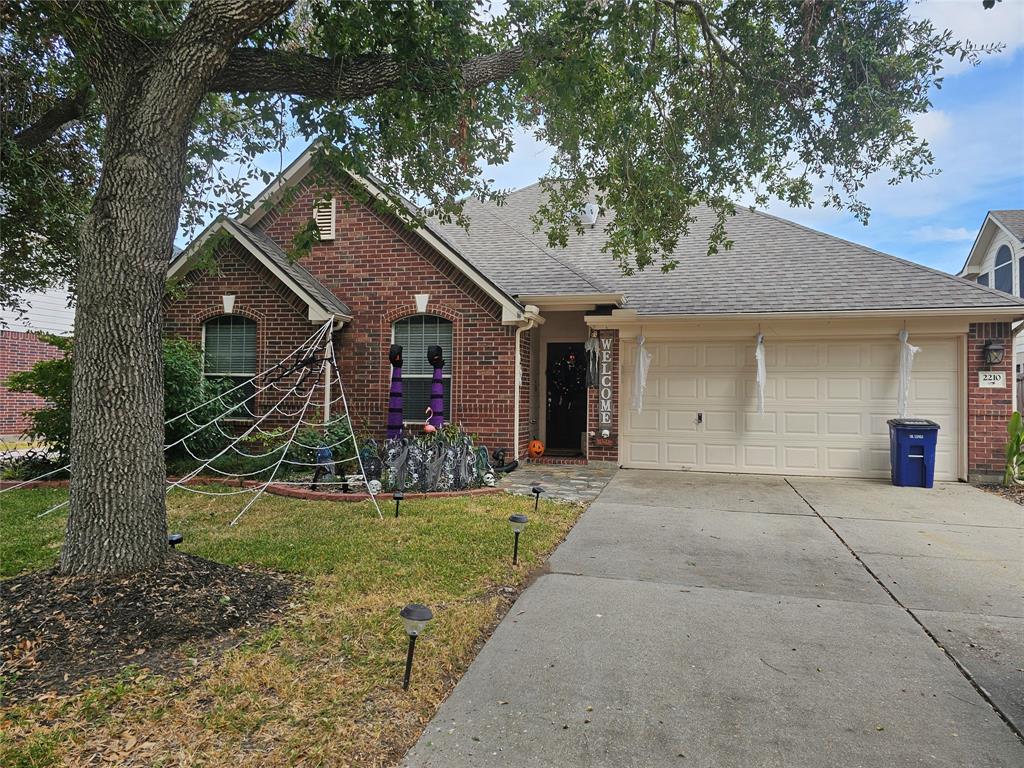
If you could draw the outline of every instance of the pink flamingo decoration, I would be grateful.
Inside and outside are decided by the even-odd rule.
[[[436,427],[429,422],[433,416],[433,411],[431,407],[427,407],[425,411],[427,418],[425,422],[423,427],[423,431],[427,433],[432,433],[436,432]]]

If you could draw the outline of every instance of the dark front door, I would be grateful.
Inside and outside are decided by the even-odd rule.
[[[582,432],[586,429],[586,359],[583,343],[552,342],[547,344],[547,357],[546,448],[548,452],[576,455],[580,453]]]

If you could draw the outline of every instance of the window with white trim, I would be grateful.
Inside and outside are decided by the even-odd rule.
[[[994,287],[998,290],[1011,294],[1014,292],[1013,285],[1013,272],[1012,255],[1010,249],[1007,245],[1002,245],[996,253],[994,275]]]
[[[256,322],[238,315],[222,315],[206,321],[203,326],[203,347],[204,375],[208,378],[224,381],[224,389],[230,389],[243,384],[229,399],[241,405],[252,414],[251,400],[256,386],[250,380],[257,372],[257,345]],[[241,417],[247,414],[237,413]]]
[[[452,349],[452,323],[444,318],[432,315],[415,315],[396,321],[392,327],[393,343],[403,346],[403,420],[408,423],[426,421],[426,410],[430,403],[430,393],[433,369],[427,359],[428,347],[434,345],[442,347],[444,359],[443,378],[445,410],[445,422],[449,420],[451,411]]]
[[[977,281],[979,285],[988,286],[989,284],[989,275],[986,271],[986,273],[978,274]]]

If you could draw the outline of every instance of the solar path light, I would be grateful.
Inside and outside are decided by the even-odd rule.
[[[539,500],[540,496],[544,491],[543,487],[539,486],[532,486],[531,491],[535,496],[535,513],[537,513],[539,504]]]
[[[177,546],[183,542],[183,535],[180,533],[172,533],[167,536],[168,544],[172,549],[176,549]]]
[[[508,518],[510,524],[512,528],[514,535],[513,565],[517,565],[518,555],[518,544],[520,535],[528,522],[527,516],[520,514],[514,514]]]
[[[403,690],[408,690],[411,673],[414,651],[416,639],[433,617],[431,609],[425,605],[414,603],[405,606],[400,612],[409,641],[403,685]]]
[[[399,518],[399,509],[401,501],[404,499],[404,495],[401,491],[397,491],[393,494],[393,498],[395,502],[395,518]]]

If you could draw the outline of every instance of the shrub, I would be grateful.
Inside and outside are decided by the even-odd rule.
[[[1004,485],[1008,486],[1021,483],[1021,475],[1024,470],[1024,422],[1020,413],[1015,411],[1008,422],[1007,429],[1009,439],[1006,449],[1006,467],[1004,477]]]
[[[45,442],[55,461],[66,464],[70,454],[72,393],[73,343],[71,338],[47,335],[40,336],[63,353],[59,358],[37,362],[31,369],[13,374],[7,379],[6,386],[13,391],[33,393],[47,401],[45,406],[29,411],[30,425],[24,435]],[[204,377],[202,355],[192,343],[180,338],[164,340],[165,417],[169,418],[194,408],[217,395],[223,386]],[[196,427],[187,419],[181,419],[168,426],[166,437],[168,444],[193,431]],[[189,440],[193,450],[205,450],[217,443],[211,430],[204,430]],[[210,420],[218,412],[216,401],[192,414],[192,419],[200,424]]]

